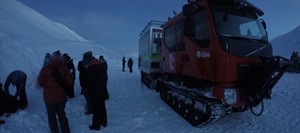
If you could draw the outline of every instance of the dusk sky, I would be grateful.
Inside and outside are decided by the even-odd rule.
[[[187,0],[17,0],[25,5],[26,5],[52,20],[56,21],[65,25],[86,39],[114,49],[137,48],[138,45],[139,33],[150,20],[155,20],[166,21],[168,17],[173,17],[173,12],[171,11],[181,12],[182,5],[186,4]],[[270,40],[288,32],[300,25],[300,0],[248,0],[253,4],[263,10],[265,14],[262,18],[267,22],[267,29]]]

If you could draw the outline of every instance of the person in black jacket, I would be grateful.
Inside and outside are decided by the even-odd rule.
[[[133,61],[132,58],[129,58],[128,62],[127,63],[129,70],[129,71],[131,74],[133,70],[132,69],[133,65]]]
[[[88,88],[90,92],[91,96],[93,115],[92,120],[92,124],[89,128],[92,130],[100,130],[100,125],[106,126],[106,121],[107,117],[106,114],[105,99],[109,98],[108,97],[108,94],[104,91],[106,90],[105,85],[106,87],[107,77],[106,79],[104,78],[108,76],[103,73],[107,71],[106,70],[104,63],[102,63],[98,60],[94,58],[93,58],[87,67],[88,71]]]
[[[107,94],[104,98],[105,98],[105,100],[109,99],[108,94],[107,87],[108,75],[107,74],[108,66],[106,61],[102,55],[99,57],[99,59],[101,67],[101,80],[103,80],[105,84],[104,83],[105,92],[106,90],[105,94]]]
[[[91,51],[87,51],[89,52],[84,53],[83,58],[82,60],[78,62],[79,79],[81,88],[82,88],[81,92],[84,96],[86,101],[86,110],[85,114],[92,114],[92,109],[90,93],[88,89],[87,72],[87,68],[84,66],[87,66],[93,58],[92,52]]]
[[[13,96],[9,94],[9,96],[6,95],[2,87],[2,85],[0,82],[0,116],[5,114],[6,113],[10,114],[11,113],[15,113],[20,106],[20,101],[18,100]]]
[[[293,67],[293,71],[298,72],[300,72],[300,58],[298,54],[298,52],[293,52],[290,59],[293,61],[294,61]]]
[[[6,102],[5,97],[6,99],[4,91],[2,89],[2,85],[0,82],[0,116],[1,116],[6,112],[4,108],[5,108],[5,100]],[[6,121],[0,120],[0,125],[4,124],[5,122]]]
[[[123,55],[122,62],[122,71],[125,72],[125,67],[126,61],[124,56]]]
[[[6,112],[5,110],[5,106],[6,102],[5,104],[6,100],[6,96],[2,88],[2,83],[0,83],[0,116],[4,114]]]
[[[102,55],[99,58],[101,69],[101,81],[102,79],[104,83],[103,84],[103,88],[102,86],[104,95],[104,100],[108,100],[109,98],[108,90],[107,88],[108,76],[107,72],[108,68],[108,65],[106,61]],[[102,114],[101,120],[101,124],[105,127],[107,126],[107,117],[106,110],[105,101],[102,106],[99,107],[101,107],[100,110]]]
[[[71,57],[66,53],[63,54],[64,60],[64,62],[69,70],[73,77],[74,82],[75,80],[76,75],[75,68],[75,67],[73,63],[73,59],[71,59]],[[74,84],[68,89],[69,93],[68,92],[69,96],[67,97],[72,98],[75,96],[74,93]]]
[[[28,108],[27,107],[27,103],[28,105],[27,99],[26,88],[25,90],[26,84],[27,76],[24,72],[19,70],[14,70],[16,71],[11,72],[8,76],[4,85],[4,88],[6,96],[8,97],[10,101],[16,101],[19,97],[20,107],[22,109]],[[15,97],[10,97],[9,88],[10,84],[16,86],[16,90],[17,90],[14,96]]]

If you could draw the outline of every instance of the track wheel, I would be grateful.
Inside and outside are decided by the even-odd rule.
[[[178,111],[181,116],[186,117],[185,114],[185,110],[186,106],[184,100],[180,99],[178,101],[178,106],[177,104]]]

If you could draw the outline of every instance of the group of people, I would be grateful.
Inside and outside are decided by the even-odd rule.
[[[27,108],[28,103],[27,99],[26,88],[25,90],[26,84],[27,76],[24,71],[19,70],[15,70],[8,75],[4,85],[4,91],[0,82],[0,116],[5,114],[6,113],[15,113],[19,108],[23,110],[23,109]],[[12,83],[13,86],[16,86],[16,93],[13,95],[11,95],[9,91],[9,87]],[[0,125],[6,123],[2,120],[0,120]]]
[[[70,129],[68,119],[65,110],[67,100],[74,97],[74,88],[76,69],[70,56],[66,53],[62,54],[59,50],[52,53],[46,53],[44,60],[42,69],[41,69],[37,79],[38,83],[43,89],[43,97],[47,111],[49,128],[52,133],[62,132],[65,133],[69,133]],[[88,127],[92,130],[100,130],[101,125],[105,127],[107,126],[107,117],[105,101],[109,99],[109,96],[107,88],[108,77],[107,73],[108,65],[102,54],[98,59],[94,57],[92,52],[88,51],[83,54],[83,58],[78,63],[79,79],[81,88],[81,92],[84,96],[86,101],[86,110],[85,114],[92,114],[92,124]],[[28,104],[27,100],[26,89],[25,90],[27,76],[23,71],[15,70],[9,74],[4,85],[4,89],[2,89],[2,84],[0,84],[1,87],[0,92],[1,96],[0,105],[0,115],[9,112],[16,112],[18,108],[23,109],[27,108]],[[126,61],[130,72],[132,72],[133,61],[130,57],[127,62],[123,56],[123,70],[124,72]],[[12,96],[9,92],[9,84],[16,86],[16,94]],[[4,121],[0,120],[0,124],[6,123]],[[9,105],[16,105],[13,107],[9,107]],[[1,99],[5,97],[5,101]]]
[[[122,71],[125,72],[125,68],[126,62],[127,62],[127,67],[129,68],[129,72],[132,73],[133,72],[132,68],[133,66],[133,62],[132,58],[129,58],[128,61],[126,61],[125,57],[123,55],[122,62]]]
[[[69,133],[70,129],[66,115],[65,110],[65,106],[68,98],[74,98],[74,91],[75,69],[73,62],[69,55],[66,53],[61,55],[60,51],[55,51],[52,55],[46,54],[44,62],[44,67],[42,68],[38,77],[38,83],[44,90],[44,100],[46,107],[48,115],[48,121],[51,132],[55,133],[59,131],[58,124],[58,120],[59,122],[60,128],[63,133]],[[92,124],[88,127],[92,130],[100,130],[101,125],[105,127],[107,126],[107,116],[106,111],[105,100],[109,99],[109,95],[107,89],[107,79],[108,81],[107,70],[108,66],[103,56],[100,56],[99,59],[95,58],[92,53],[93,52],[89,51],[83,54],[83,58],[78,64],[79,77],[80,85],[82,89],[81,91],[85,98],[87,104],[86,108],[87,110],[85,114],[92,114]]]

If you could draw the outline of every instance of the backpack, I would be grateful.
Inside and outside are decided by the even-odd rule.
[[[55,67],[52,71],[52,73],[55,79],[60,85],[64,90],[64,92],[65,92],[67,96],[71,96],[71,94],[70,87],[66,84],[64,80],[56,68]]]

